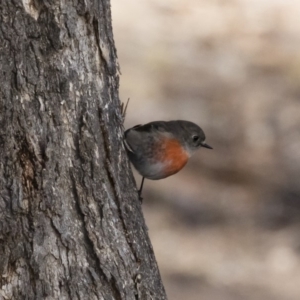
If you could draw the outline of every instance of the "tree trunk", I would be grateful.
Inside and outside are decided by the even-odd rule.
[[[108,0],[1,0],[0,7],[0,193],[0,299],[166,299],[157,266],[147,232],[136,191],[134,181],[122,142],[123,135],[122,120],[118,95],[118,70],[111,23],[110,4]]]

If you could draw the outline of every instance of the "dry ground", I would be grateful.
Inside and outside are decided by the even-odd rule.
[[[203,149],[194,156],[184,170],[174,176],[160,181],[145,181],[144,210],[150,234],[166,288],[170,300],[249,300],[298,300],[300,296],[300,129],[300,2],[291,0],[119,0],[112,0],[113,25],[121,70],[120,95],[122,100],[131,99],[127,114],[126,127],[155,120],[184,119],[194,121],[204,128],[208,143],[214,147],[213,152]],[[136,175],[138,184],[141,178]]]

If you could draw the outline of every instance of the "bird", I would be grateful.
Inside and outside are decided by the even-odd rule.
[[[124,134],[124,144],[130,161],[142,177],[141,187],[138,191],[139,198],[142,203],[142,191],[145,178],[152,180],[159,180],[170,176],[180,171],[185,166],[189,159],[196,151],[202,147],[209,149],[214,149],[206,143],[206,137],[203,130],[196,124],[192,122],[183,120],[173,120],[171,121],[155,121],[142,125],[137,125],[126,130]]]

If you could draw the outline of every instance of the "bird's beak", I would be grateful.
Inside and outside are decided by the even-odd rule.
[[[212,147],[205,143],[202,143],[201,146],[205,148],[212,149],[214,149]]]

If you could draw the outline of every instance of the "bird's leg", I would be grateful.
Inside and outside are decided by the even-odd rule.
[[[143,199],[141,195],[142,195],[142,191],[145,177],[143,177],[142,180],[140,188],[138,192],[140,202],[142,203]]]

